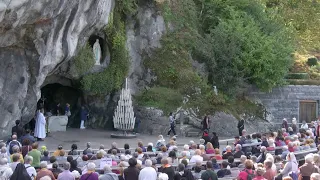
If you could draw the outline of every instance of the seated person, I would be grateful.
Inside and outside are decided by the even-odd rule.
[[[69,155],[79,155],[78,151],[77,150],[77,144],[72,144],[71,149],[68,154]]]
[[[232,150],[231,146],[226,146],[226,152],[223,154],[222,158],[224,159],[228,159],[229,156],[233,156],[233,153],[231,152]]]
[[[57,156],[56,157],[60,155],[60,153],[63,149],[63,146],[61,145],[59,145],[57,149],[53,154],[53,156]]]
[[[214,156],[216,160],[222,160],[222,155],[221,157],[220,151],[217,147],[215,150],[215,156]]]
[[[237,167],[237,165],[234,161],[234,157],[233,156],[229,156],[228,159],[229,166],[232,168]]]
[[[269,139],[268,142],[267,152],[268,151],[274,151],[275,150],[275,146],[274,141],[273,139]]]
[[[202,168],[200,166],[196,166],[194,169],[194,171],[193,175],[194,179],[201,179],[201,174]]]
[[[212,144],[210,143],[212,142],[208,142],[206,145],[206,154],[214,154],[215,153],[215,149],[214,149]]]
[[[214,170],[219,170],[220,168],[219,164],[217,163],[217,159],[216,158],[212,158],[211,160],[213,167]]]
[[[235,147],[235,152],[233,156],[235,157],[233,158],[240,158],[243,154],[244,156],[244,152],[242,150],[242,146],[239,144],[238,143]]]
[[[240,160],[240,164],[238,166],[239,169],[245,169],[245,164],[244,164],[247,159],[247,157],[245,155],[241,155]]]
[[[222,178],[226,176],[227,175],[231,175],[231,171],[228,169],[227,168],[229,164],[228,162],[224,161],[223,161],[221,165],[221,169],[219,170],[218,170],[217,174],[218,178]]]
[[[48,151],[44,151],[43,154],[42,158],[41,156],[41,161],[50,161],[49,152]]]
[[[203,157],[201,156],[201,152],[198,148],[195,152],[195,155],[191,157],[190,162],[191,163],[196,163],[198,160],[202,162],[203,161]]]
[[[113,142],[111,146],[111,150],[110,148],[107,152],[108,154],[112,154],[111,153],[114,148],[117,152],[117,153],[121,153],[121,152],[117,147],[117,143]]]

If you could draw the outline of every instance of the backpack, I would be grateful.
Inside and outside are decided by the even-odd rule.
[[[254,176],[255,178],[254,171],[251,175],[249,172],[249,171],[245,170],[245,171],[247,174],[247,180],[253,180]]]
[[[12,154],[13,154],[13,150],[11,149],[15,146],[19,146],[17,147],[21,148],[20,145],[21,144],[17,141],[11,141],[9,144],[9,153]]]

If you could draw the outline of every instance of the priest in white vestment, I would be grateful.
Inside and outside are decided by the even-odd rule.
[[[46,126],[46,121],[45,117],[43,113],[43,108],[41,111],[40,109],[37,113],[35,128],[34,132],[34,136],[38,138],[43,139],[46,137],[46,131],[45,124]]]

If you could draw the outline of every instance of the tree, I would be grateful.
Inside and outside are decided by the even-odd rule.
[[[205,32],[206,40],[211,42],[205,44],[211,44],[214,56],[215,66],[209,66],[212,82],[229,95],[234,95],[247,85],[248,83],[257,85],[261,90],[268,90],[282,83],[283,77],[287,72],[292,63],[291,53],[293,52],[290,35],[284,26],[271,19],[268,13],[264,11],[264,7],[257,1],[240,0],[240,1],[230,0],[208,0],[204,2],[208,2],[213,3],[208,5],[204,11],[204,18],[202,18],[204,22],[203,31]],[[210,8],[215,7],[224,8],[218,11]]]

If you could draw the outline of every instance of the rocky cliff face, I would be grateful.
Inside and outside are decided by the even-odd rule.
[[[0,2],[0,116],[2,117],[0,121],[0,136],[6,135],[10,132],[9,128],[13,125],[15,120],[22,118],[23,122],[31,119],[36,109],[36,105],[41,95],[39,91],[47,76],[53,73],[63,64],[69,61],[77,52],[77,48],[85,43],[90,35],[98,32],[108,23],[109,15],[112,10],[114,4],[113,0],[97,0],[93,1],[81,0],[76,1],[58,0],[44,0],[40,1],[24,0],[4,0]]]

